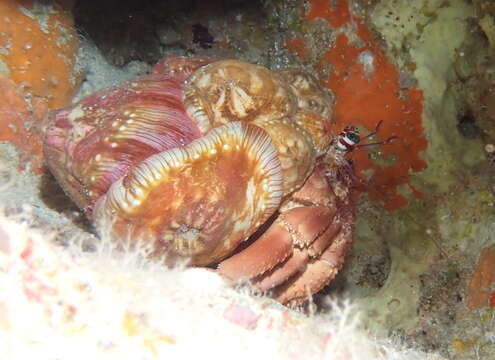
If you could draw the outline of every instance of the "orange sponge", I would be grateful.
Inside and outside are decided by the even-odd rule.
[[[495,246],[487,247],[482,250],[478,264],[474,270],[468,286],[468,296],[466,306],[467,304],[468,309],[477,309],[488,306],[495,306],[495,299],[494,301],[495,293],[494,289],[495,283]]]
[[[36,124],[36,120],[46,112],[46,105],[34,99],[32,105],[24,101],[26,94],[22,87],[18,87],[13,81],[7,78],[0,78],[0,141],[7,141],[19,150],[20,162],[19,170],[24,170],[27,164],[31,164],[32,170],[36,173],[40,173],[42,165],[42,145],[40,133],[34,130]]]
[[[322,18],[326,20],[332,27],[337,28],[343,26],[351,21],[351,14],[349,10],[349,5],[347,0],[338,0],[330,2],[327,0],[311,0],[307,2],[309,2],[310,6],[308,14],[306,16],[306,20],[312,20],[316,18]]]
[[[355,125],[372,131],[380,120],[383,121],[378,136],[383,140],[395,135],[399,139],[380,148],[385,157],[393,159],[392,164],[382,166],[369,158],[367,149],[358,149],[352,154],[357,174],[372,174],[366,187],[370,197],[382,200],[387,210],[394,210],[409,203],[406,197],[398,192],[399,185],[417,197],[423,196],[409,181],[409,173],[423,170],[427,165],[420,155],[427,145],[422,126],[423,92],[415,88],[401,89],[399,82],[399,74],[396,68],[388,59],[379,45],[373,41],[370,31],[359,19],[350,13],[347,0],[339,0],[333,2],[318,0],[309,0],[310,7],[304,18],[308,21],[323,17],[331,26],[338,28],[352,22],[352,26],[340,30],[335,43],[326,53],[320,61],[321,69],[330,67],[330,73],[320,79],[322,84],[333,90],[336,97],[336,103],[334,109],[334,118],[336,122],[334,133],[338,134],[346,125]],[[348,35],[351,31],[354,41],[350,41]],[[298,48],[304,48],[298,40]]]
[[[75,72],[76,52],[79,44],[76,32],[73,26],[71,14],[58,5],[35,5],[39,3],[32,0],[1,0],[0,5],[0,66],[0,72],[14,80],[17,84],[25,86],[33,95],[43,98],[46,102],[49,108],[61,107],[67,104],[75,93],[81,79],[81,74]]]
[[[57,4],[45,5],[33,0],[1,0],[0,6],[0,66],[0,142],[9,142],[16,147],[19,152],[22,170],[28,162],[36,173],[40,173],[42,164],[40,135],[37,128],[48,109],[64,106],[71,100],[81,82],[82,74],[75,69],[77,48],[79,44],[76,32],[73,26],[71,14]]]

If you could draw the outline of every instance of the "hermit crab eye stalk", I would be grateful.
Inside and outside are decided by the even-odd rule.
[[[359,143],[361,139],[359,135],[358,131],[351,131],[353,132],[349,132],[345,135],[348,141],[354,145]]]
[[[358,143],[362,140],[359,135],[359,130],[355,127],[351,125],[347,125],[339,135],[335,145],[337,149],[346,153],[353,151]]]
[[[348,153],[353,151],[358,148],[377,145],[384,145],[389,143],[398,139],[396,136],[392,136],[383,141],[377,142],[372,143],[360,144],[359,143],[377,134],[380,127],[383,121],[381,119],[377,124],[374,131],[361,138],[359,135],[359,130],[354,126],[350,125],[346,126],[343,130],[339,135],[337,140],[335,144],[336,149],[343,152]]]
[[[343,129],[343,133],[355,132],[355,133],[359,134],[359,130],[354,126],[352,125],[348,125]]]

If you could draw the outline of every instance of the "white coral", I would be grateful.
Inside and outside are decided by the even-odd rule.
[[[289,358],[324,359],[429,359],[427,355],[414,352],[400,352],[370,339],[360,328],[356,309],[350,305],[335,307],[331,314],[306,317],[286,309],[263,297],[257,297],[231,289],[224,281],[214,273],[203,269],[179,269],[165,270],[159,263],[147,261],[139,252],[119,252],[105,241],[93,252],[83,252],[77,241],[65,248],[54,245],[46,234],[31,229],[25,224],[0,217],[0,349],[0,359],[87,359],[91,358],[120,359],[190,358],[283,359]]]

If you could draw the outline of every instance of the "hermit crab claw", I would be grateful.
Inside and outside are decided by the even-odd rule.
[[[257,126],[239,122],[233,122],[212,130],[207,135],[181,148],[176,148],[159,153],[146,159],[113,184],[108,191],[95,205],[94,216],[101,225],[111,223],[115,236],[127,236],[134,241],[142,240],[154,243],[154,248],[163,253],[174,253],[184,256],[191,256],[191,263],[201,265],[210,264],[223,258],[231,252],[278,208],[282,195],[282,170],[274,145],[266,132]]]

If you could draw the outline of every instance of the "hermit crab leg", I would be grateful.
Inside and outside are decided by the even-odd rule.
[[[320,256],[322,252],[330,246],[334,240],[334,236],[338,233],[341,227],[340,223],[335,221],[335,214],[325,207],[319,206],[317,207],[302,207],[291,210],[299,210],[296,214],[292,211],[288,214],[282,214],[281,218],[285,225],[286,231],[291,235],[294,246],[291,255],[286,261],[282,262],[268,272],[260,275],[253,280],[253,285],[262,290],[269,290],[281,284],[290,278],[305,271],[307,263]],[[286,219],[291,215],[295,218],[291,224]],[[306,217],[299,218],[300,213],[306,213]],[[312,210],[310,211],[302,211],[300,210]],[[299,225],[299,230],[295,225]]]
[[[245,249],[221,262],[218,266],[217,271],[221,274],[232,280],[237,282],[251,279],[270,270],[290,256],[293,251],[292,241],[290,235],[280,223],[275,221],[264,234]]]
[[[342,266],[345,253],[347,252],[352,242],[352,232],[350,226],[345,226],[342,229],[329,247],[319,257],[308,263],[304,271],[280,287],[275,290],[276,294],[275,299],[280,302],[292,306],[302,304],[308,299],[308,295],[317,293],[334,278]]]
[[[185,147],[172,149],[152,156],[136,166],[126,175],[112,185],[106,195],[99,200],[95,207],[95,218],[103,229],[110,224],[116,237],[126,236],[135,241],[143,240],[154,245],[158,255],[168,253],[191,257],[191,264],[204,265],[219,261],[263,223],[279,206],[282,195],[282,185],[281,166],[274,146],[266,132],[257,126],[239,122],[233,122],[214,129],[206,136],[194,141]]]
[[[318,244],[319,240],[315,241],[308,250],[314,252],[303,271],[301,271],[280,286],[274,289],[274,295],[275,299],[289,306],[299,305],[308,300],[308,296],[319,291],[333,279],[343,265],[345,255],[351,246],[352,242],[352,225],[355,216],[349,190],[350,179],[344,174],[338,174],[341,169],[339,163],[330,157],[324,160],[322,166],[317,167],[315,171],[301,190],[292,196],[296,201],[316,201],[323,205],[336,207],[338,215],[335,216],[332,223],[321,237],[323,246]],[[327,180],[327,172],[336,175]],[[322,196],[325,192],[327,196]],[[325,182],[328,186],[324,187]]]
[[[250,246],[220,263],[218,267],[218,272],[235,281],[250,280],[254,286],[262,290],[268,290],[280,285],[292,277],[296,277],[301,273],[306,272],[307,263],[311,262],[327,250],[333,243],[336,236],[341,230],[341,222],[336,218],[337,210],[337,200],[325,179],[323,169],[317,168],[304,185],[282,209],[281,214],[264,234]]]

